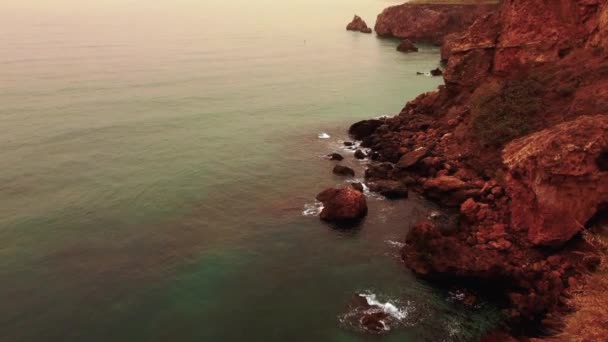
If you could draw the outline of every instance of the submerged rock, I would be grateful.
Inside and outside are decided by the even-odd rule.
[[[333,173],[337,175],[345,176],[349,176],[354,177],[355,175],[355,171],[352,169],[348,167],[340,165],[336,165],[333,170]]]
[[[340,154],[338,153],[333,153],[329,155],[328,156],[328,157],[330,160],[341,161],[345,158]]]
[[[420,50],[408,39],[406,39],[402,41],[401,42],[397,47],[397,50],[401,52],[408,53],[413,52],[417,52]]]
[[[323,203],[324,207],[320,215],[321,220],[335,222],[355,222],[363,218],[367,215],[368,209],[365,197],[362,192],[356,190],[351,187],[346,187],[341,189],[331,188],[324,191],[317,195],[317,200]]]
[[[372,29],[368,27],[365,21],[360,17],[356,15],[355,15],[352,21],[347,25],[346,29],[350,31],[356,31],[364,33],[372,33]]]

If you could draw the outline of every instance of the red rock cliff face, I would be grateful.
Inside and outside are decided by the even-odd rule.
[[[567,299],[571,285],[584,279],[584,274],[597,266],[601,259],[573,238],[594,214],[607,209],[608,159],[607,133],[608,113],[608,0],[504,0],[498,11],[482,16],[464,32],[447,36],[442,53],[448,64],[444,76],[447,85],[413,100],[395,117],[381,120],[362,143],[371,148],[374,161],[366,174],[367,178],[399,181],[446,205],[460,207],[460,220],[456,225],[439,222],[423,222],[410,231],[402,253],[404,261],[415,273],[431,278],[465,278],[504,284],[510,306],[507,313],[512,322],[540,322],[549,329],[559,315],[570,310]],[[394,35],[397,30],[396,26],[386,29],[381,26],[378,31]],[[548,245],[559,249],[541,248]]]
[[[607,16],[602,8],[606,6],[604,0],[571,0],[537,1],[506,0],[499,11],[478,21],[469,29],[460,34],[450,36],[444,50],[444,56],[450,59],[450,72],[447,81],[457,83],[476,74],[489,72],[495,75],[508,76],[518,68],[532,68],[550,63],[557,63],[574,50],[585,47],[586,42],[595,47],[605,47],[606,41],[605,35]],[[456,72],[469,62],[483,58],[490,68],[481,70],[472,68],[470,75]]]
[[[608,145],[608,114],[597,116],[584,116],[511,142],[504,150],[504,162],[509,170],[506,181],[509,194],[516,200],[511,203],[511,221],[514,230],[527,230],[529,239],[535,244],[542,245],[563,244],[581,231],[586,223],[595,215],[600,208],[608,203]]]
[[[438,45],[442,43],[445,36],[451,33],[462,31],[474,22],[479,17],[497,10],[497,5],[455,5],[433,4],[406,4],[390,7],[384,10],[377,18],[375,29],[378,35],[388,37],[394,37],[404,39],[408,39],[414,42],[430,42]]]

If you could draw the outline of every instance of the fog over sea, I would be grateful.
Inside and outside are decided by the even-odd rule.
[[[421,45],[419,53],[399,54],[395,49],[398,42],[344,30],[356,12],[373,27],[376,15],[395,0],[156,0],[57,1],[7,0],[0,4],[0,299],[0,341],[469,341],[496,322],[496,310],[483,302],[477,309],[466,309],[455,301],[459,294],[437,289],[415,278],[399,261],[399,248],[410,226],[437,209],[412,193],[409,200],[391,202],[369,195],[370,214],[357,230],[339,231],[319,221],[315,195],[327,187],[344,184],[346,180],[331,174],[334,163],[321,156],[340,151],[362,179],[364,166],[343,145],[349,125],[362,119],[398,113],[407,101],[440,85],[443,79],[415,75],[438,67],[439,48]],[[383,337],[364,335],[348,322],[348,303],[357,292],[401,322]]]

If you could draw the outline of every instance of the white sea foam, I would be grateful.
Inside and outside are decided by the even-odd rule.
[[[393,247],[400,248],[404,247],[405,245],[405,243],[391,240],[387,240],[384,242]]]
[[[428,219],[430,219],[435,220],[441,218],[442,215],[441,212],[437,211],[433,211],[429,214]]]
[[[377,193],[371,192],[368,186],[364,183],[364,179],[360,178],[356,178],[354,179],[348,180],[345,182],[350,183],[358,183],[362,184],[363,188],[363,193],[366,197],[371,198],[377,200],[385,200],[385,197]]]
[[[400,321],[405,320],[408,316],[409,312],[407,307],[403,308],[399,308],[394,304],[389,301],[383,303],[377,299],[376,294],[370,293],[365,294],[360,295],[365,298],[367,302],[370,306],[380,308],[384,312],[394,318]]]
[[[318,216],[324,208],[323,203],[319,201],[315,201],[315,203],[311,204],[305,204],[304,209],[302,213],[303,216]]]
[[[384,200],[387,199],[383,196],[377,193],[370,191],[369,187],[364,183],[362,183],[364,190],[364,195],[367,197],[372,198],[376,200]]]
[[[446,328],[449,335],[451,337],[457,336],[461,331],[461,328],[459,323],[455,321],[448,321],[446,324]]]
[[[332,137],[328,134],[324,132],[320,133],[318,135],[319,140],[320,139],[328,139]]]

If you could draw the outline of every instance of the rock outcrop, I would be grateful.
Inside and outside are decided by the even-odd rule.
[[[353,137],[354,139],[358,140],[362,140],[374,133],[378,127],[382,126],[382,120],[372,119],[370,120],[364,120],[356,123],[352,125],[349,129],[349,135]]]
[[[387,8],[378,16],[375,27],[375,30],[379,36],[407,39],[415,43],[420,42],[426,42],[439,45],[443,42],[444,37],[452,33],[464,30],[472,24],[476,19],[489,13],[497,11],[497,5],[489,4],[484,4],[480,2],[481,4],[474,3],[465,5],[443,4],[411,4],[407,3]]]
[[[605,163],[608,152],[608,115],[598,115],[596,116],[584,116],[511,142],[504,150],[503,158],[508,170],[506,182],[508,192],[514,200],[511,205],[511,221],[514,229],[528,232],[529,239],[535,244],[554,246],[560,246],[584,229],[586,223],[595,215],[602,205],[608,204],[608,170]]]
[[[320,215],[321,220],[339,223],[354,223],[360,220],[366,216],[368,211],[366,199],[363,193],[351,187],[346,187],[341,189],[331,188],[324,191],[317,195],[317,200],[323,203],[323,209]]]
[[[372,29],[368,27],[365,21],[360,17],[356,15],[355,15],[352,21],[347,25],[346,29],[350,31],[356,31],[369,34],[372,33]]]
[[[484,284],[485,288],[505,297],[508,322],[520,334],[530,333],[519,328],[541,325],[547,331],[555,331],[560,316],[572,310],[568,300],[571,284],[584,284],[585,274],[596,269],[601,260],[584,238],[574,238],[599,211],[605,211],[608,162],[606,143],[608,108],[608,2],[604,0],[508,0],[497,7],[489,6],[467,30],[446,36],[442,54],[447,63],[444,73],[445,86],[412,100],[396,117],[383,119],[362,134],[362,144],[370,148],[373,162],[365,173],[369,183],[385,180],[400,182],[410,189],[448,206],[460,208],[459,220],[444,222],[423,221],[409,232],[401,255],[407,266],[422,277],[433,279],[463,279]],[[428,39],[440,43],[448,32],[435,26],[437,37],[423,31],[412,33],[420,23],[433,27],[432,21],[443,23],[438,12],[408,4],[387,9],[378,19],[377,34],[417,40]]]
[[[402,40],[400,44],[397,46],[397,50],[401,52],[408,53],[413,52],[417,52],[420,50],[408,39],[404,39],[406,40]]]

